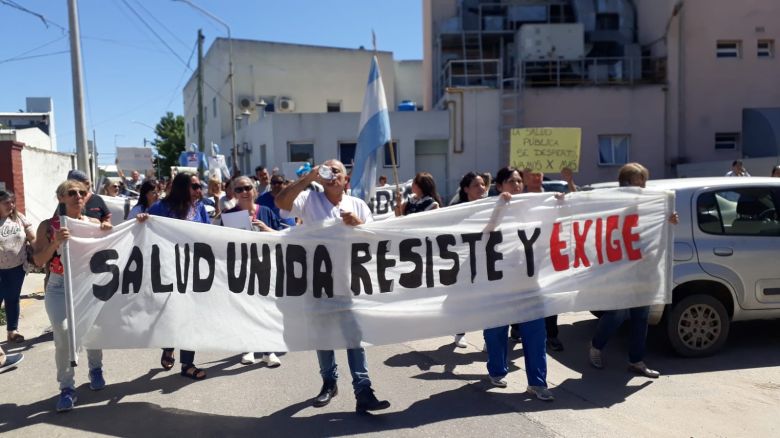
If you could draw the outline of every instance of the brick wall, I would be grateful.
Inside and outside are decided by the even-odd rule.
[[[24,214],[25,210],[24,183],[22,161],[22,150],[25,144],[13,141],[0,141],[0,181],[5,182],[6,190],[13,192],[16,198],[16,206],[17,210]]]

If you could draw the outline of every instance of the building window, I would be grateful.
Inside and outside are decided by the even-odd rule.
[[[339,101],[328,101],[327,104],[326,109],[328,113],[339,112],[341,112],[341,102]]]
[[[758,40],[757,45],[757,58],[774,58],[774,40],[768,39],[763,40]]]
[[[389,142],[384,145],[384,167],[392,167],[392,163],[390,151]],[[397,140],[392,142],[393,148],[393,153],[394,151],[393,157],[395,161],[397,167],[400,167],[400,163],[398,159],[398,144]]]
[[[596,16],[596,30],[619,30],[620,20],[619,14],[615,13],[597,13]]]
[[[630,135],[598,135],[599,147],[599,165],[604,165],[608,166],[613,165],[622,165],[628,163],[629,159]]]
[[[340,142],[339,145],[339,160],[344,164],[347,169],[352,168],[357,144],[354,142]]]
[[[739,133],[715,133],[715,150],[736,150],[739,142]]]
[[[217,112],[216,97],[213,97],[212,102],[213,119],[217,117]]]
[[[292,162],[303,162],[307,161],[314,164],[314,145],[311,143],[289,143],[289,160]]]
[[[719,58],[741,58],[741,41],[737,40],[730,41],[718,40],[716,47],[716,56]]]

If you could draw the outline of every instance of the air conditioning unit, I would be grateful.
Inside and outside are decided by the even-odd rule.
[[[280,112],[293,112],[295,109],[294,99],[287,97],[279,97],[276,109]]]
[[[239,102],[239,106],[242,111],[253,111],[255,108],[255,101],[254,97],[246,96],[242,97],[240,97]]]

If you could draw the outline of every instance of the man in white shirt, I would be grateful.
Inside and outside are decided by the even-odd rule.
[[[327,180],[318,175],[321,166],[316,166],[308,173],[278,193],[274,199],[283,218],[296,217],[302,219],[302,226],[314,226],[326,221],[341,220],[345,225],[356,226],[374,221],[369,208],[363,200],[344,194],[346,183],[346,169],[340,161],[334,159],[327,161],[322,165],[330,169],[332,178]],[[368,374],[365,350],[359,347],[347,349],[348,362],[353,381],[353,387],[357,401],[355,410],[359,413],[385,409],[390,406],[390,402],[378,400],[374,394]],[[337,383],[338,374],[334,351],[330,350],[318,350],[317,354],[323,383],[321,390],[313,402],[313,407],[324,407],[338,394]],[[319,182],[324,188],[323,192],[305,190],[312,182]]]

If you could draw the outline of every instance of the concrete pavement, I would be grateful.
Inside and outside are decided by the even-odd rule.
[[[198,352],[196,362],[207,370],[210,377],[199,383],[177,376],[178,365],[170,372],[161,371],[158,350],[111,350],[104,353],[107,388],[96,393],[87,389],[86,366],[77,367],[78,407],[68,414],[53,413],[57,392],[51,335],[38,336],[48,325],[41,294],[42,276],[35,274],[28,277],[23,294],[33,294],[24,299],[20,329],[29,339],[24,345],[3,347],[25,353],[26,358],[19,368],[0,375],[0,433],[10,436],[68,436],[97,435],[130,436],[216,435],[309,436],[382,435],[405,436],[527,436],[603,437],[625,436],[650,437],[669,436],[779,436],[780,424],[775,413],[780,402],[780,324],[776,321],[734,325],[728,349],[712,359],[686,360],[675,357],[652,335],[647,362],[665,374],[657,381],[638,377],[626,372],[626,332],[614,338],[605,353],[606,370],[594,370],[587,363],[587,345],[596,321],[587,313],[561,315],[561,336],[567,350],[550,355],[548,381],[558,400],[549,404],[524,395],[525,383],[521,346],[515,345],[508,389],[493,388],[486,379],[481,333],[467,333],[468,349],[454,349],[451,336],[367,349],[371,376],[378,396],[392,401],[391,409],[372,416],[356,416],[345,353],[336,354],[341,368],[340,393],[329,406],[317,410],[309,405],[321,385],[314,352],[281,355],[283,365],[277,369],[239,364],[239,356]]]

